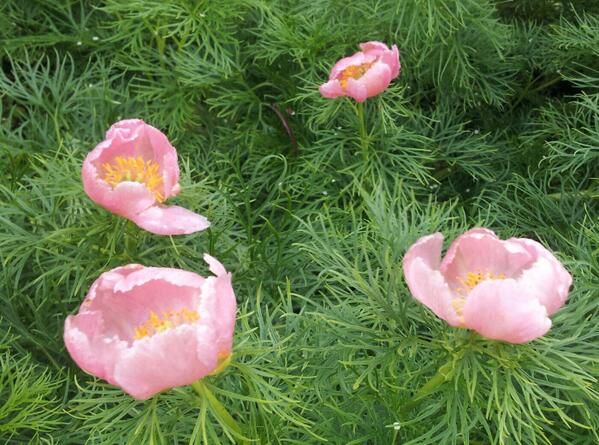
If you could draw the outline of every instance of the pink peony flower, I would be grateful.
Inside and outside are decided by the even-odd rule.
[[[99,144],[88,154],[83,163],[82,176],[85,191],[92,200],[112,212],[129,219],[145,230],[160,235],[188,234],[208,228],[210,224],[205,217],[178,206],[164,206],[162,202],[180,192],[177,152],[162,132],[138,119],[117,121],[108,131],[105,140]]]
[[[523,238],[513,238],[503,241],[488,229],[476,228],[466,232],[453,242],[441,261],[443,235],[438,233],[423,237],[410,247],[403,260],[404,275],[410,290],[414,297],[451,325],[475,330],[484,337],[514,343],[525,343],[545,334],[551,326],[551,320],[547,317],[557,311],[566,301],[573,278],[555,257],[538,242]]]
[[[121,388],[136,399],[145,399],[165,389],[190,384],[220,368],[228,362],[231,351],[236,309],[236,302],[231,283],[231,276],[217,260],[207,254],[203,256],[215,276],[203,277],[191,272],[169,268],[147,267],[136,264],[120,267],[104,273],[94,282],[77,315],[69,315],[65,321],[64,340],[68,351],[77,365],[85,371]]]
[[[378,95],[388,87],[391,81],[398,76],[401,68],[398,48],[394,44],[390,50],[383,42],[372,41],[360,44],[361,51],[340,60],[334,65],[329,76],[329,81],[319,87],[321,95],[327,98],[335,98],[341,96],[349,96],[359,102],[363,102],[366,98]]]

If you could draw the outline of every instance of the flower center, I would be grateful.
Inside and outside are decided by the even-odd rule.
[[[455,278],[463,286],[456,289],[457,292],[463,295],[467,294],[475,287],[483,281],[488,280],[502,280],[506,278],[505,274],[496,274],[488,272],[467,272],[465,276]]]
[[[452,299],[451,304],[457,314],[463,323],[463,310],[468,295],[472,289],[485,280],[502,280],[506,278],[505,273],[498,274],[487,272],[482,272],[468,272],[463,276],[456,277],[456,279],[462,286],[455,289],[457,293],[461,295],[461,297]]]
[[[200,319],[199,314],[195,311],[184,308],[178,311],[169,311],[165,312],[160,316],[153,311],[151,311],[148,320],[142,324],[136,327],[133,339],[138,340],[172,328],[177,326],[194,322]]]
[[[350,78],[357,79],[361,78],[370,68],[374,62],[369,62],[358,65],[352,65],[344,69],[340,74],[338,79],[343,89],[345,89]]]
[[[158,202],[163,202],[165,199],[161,191],[163,184],[163,179],[160,173],[160,165],[152,160],[145,161],[141,156],[135,157],[128,157],[116,156],[112,163],[106,163],[102,164],[103,175],[102,179],[114,188],[120,183],[124,181],[130,181],[144,184],[154,195]]]

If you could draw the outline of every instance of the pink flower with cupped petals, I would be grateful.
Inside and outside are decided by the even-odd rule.
[[[110,127],[106,135],[106,139],[96,146],[85,158],[82,169],[82,178],[85,191],[92,200],[112,212],[129,219],[145,230],[158,235],[168,235],[189,234],[206,229],[211,225],[205,217],[178,206],[163,206],[165,200],[178,194],[180,190],[177,152],[162,132],[138,119],[121,120]]]
[[[525,343],[545,334],[551,326],[551,320],[547,317],[557,311],[566,301],[572,281],[572,277],[554,255],[537,242],[526,238],[512,238],[502,241],[490,229],[476,228],[465,232],[452,243],[443,259],[441,255],[444,235],[438,233],[422,237],[409,249],[403,260],[404,275],[412,295],[450,325],[474,330],[486,338],[515,343]]]
[[[116,268],[104,273],[93,283],[77,315],[69,315],[65,321],[64,342],[71,356],[81,369],[121,388],[136,399],[145,399],[163,390],[193,383],[227,364],[231,353],[236,307],[236,302],[231,283],[231,276],[214,257],[203,255],[215,276],[204,277],[181,269],[150,267],[134,264]]]
[[[319,87],[321,95],[327,98],[334,98],[342,96],[348,96],[362,103],[366,98],[378,95],[387,88],[392,80],[398,76],[401,68],[398,48],[394,44],[390,50],[383,42],[371,41],[359,45],[361,50],[351,56],[339,60],[333,67],[329,76],[329,81]]]

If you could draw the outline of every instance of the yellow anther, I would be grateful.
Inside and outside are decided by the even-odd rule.
[[[488,280],[501,280],[506,278],[505,273],[497,274],[486,272],[487,273],[479,272],[467,272],[464,277],[456,277],[457,281],[464,287],[457,288],[456,291],[461,294],[467,293],[483,281]]]
[[[112,163],[106,163],[102,164],[103,175],[102,179],[114,188],[120,183],[124,181],[131,181],[144,184],[155,196],[158,202],[163,202],[165,199],[162,193],[163,183],[163,179],[160,173],[160,165],[152,160],[145,161],[141,156],[135,157],[128,157],[116,156]]]
[[[165,312],[160,316],[152,310],[147,321],[135,328],[135,331],[133,339],[137,340],[172,328],[184,324],[188,324],[196,321],[200,319],[199,314],[195,311],[184,308],[177,311],[169,311]]]
[[[345,89],[350,78],[357,79],[361,78],[370,68],[374,62],[365,63],[358,65],[352,65],[344,69],[341,73],[339,79],[341,86]]]

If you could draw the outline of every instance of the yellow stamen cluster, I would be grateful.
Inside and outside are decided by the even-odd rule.
[[[456,289],[456,291],[464,297],[453,299],[451,302],[452,307],[463,322],[463,311],[468,293],[475,287],[483,281],[488,280],[501,280],[506,278],[505,273],[497,274],[486,272],[482,272],[467,272],[465,276],[455,278],[463,286]]]
[[[161,314],[161,317],[153,311],[151,311],[148,320],[136,328],[133,339],[138,340],[172,328],[180,325],[194,322],[200,319],[199,314],[195,311],[184,308],[178,311],[168,311]]]
[[[457,277],[457,281],[464,287],[457,288],[456,291],[462,294],[466,294],[483,281],[488,280],[501,280],[506,278],[505,273],[497,274],[486,272],[487,273],[479,272],[467,272],[465,277]]]
[[[343,89],[345,89],[350,78],[357,79],[361,78],[370,68],[374,62],[365,63],[358,65],[353,65],[346,68],[342,71],[339,77],[339,81]]]
[[[152,160],[145,161],[141,156],[135,157],[128,157],[116,156],[112,163],[104,163],[102,166],[103,174],[102,179],[114,188],[120,183],[124,181],[131,181],[144,184],[155,196],[158,202],[163,202],[165,199],[162,193],[163,183],[163,179],[160,173],[160,168],[159,164]]]

